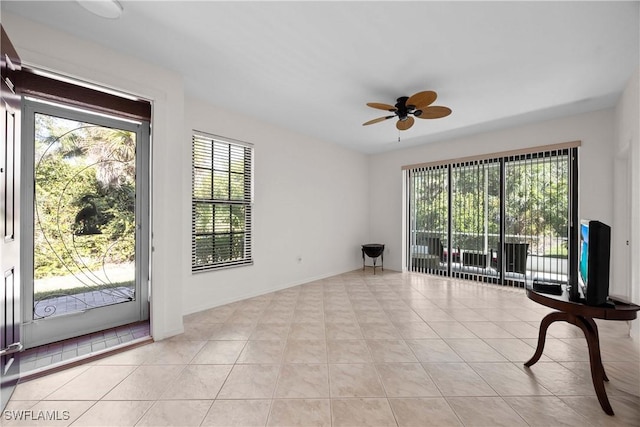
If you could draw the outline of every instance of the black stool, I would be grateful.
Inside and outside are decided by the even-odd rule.
[[[384,263],[383,254],[385,246],[384,244],[363,244],[361,250],[362,250],[363,266],[363,272],[365,269],[365,255],[366,255],[373,259],[373,263],[374,275],[375,275],[376,262],[378,257],[382,258],[381,259],[381,265],[382,271],[384,271],[383,264]]]

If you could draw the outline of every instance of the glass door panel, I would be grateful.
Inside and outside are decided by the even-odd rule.
[[[35,114],[35,158],[34,285],[34,319],[40,319],[135,300],[135,254],[136,134],[130,131],[109,128],[43,114]]]
[[[569,177],[570,165],[568,152],[547,152],[534,155],[520,156],[505,163],[505,275],[507,279],[517,279],[525,274],[532,280],[543,282],[566,283],[568,279],[569,193]]]
[[[451,228],[453,252],[457,254],[457,262],[453,265],[452,270],[463,275],[497,277],[497,270],[496,253],[499,247],[500,219],[500,162],[487,160],[455,165],[452,166],[452,213]]]
[[[410,201],[409,218],[410,229],[408,253],[409,257],[409,269],[413,271],[445,275],[448,270],[448,256],[449,252],[448,239],[448,167],[438,166],[411,171],[409,182]]]
[[[138,169],[147,167],[140,157],[149,139],[139,124],[33,103],[30,112],[32,134],[33,228],[32,285],[27,295],[33,319],[27,326],[30,347],[145,318],[147,310],[143,295],[146,285],[140,266],[146,253],[146,239],[142,238],[147,184],[140,179],[146,175]]]

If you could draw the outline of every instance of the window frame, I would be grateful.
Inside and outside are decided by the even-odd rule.
[[[210,271],[227,268],[253,265],[252,244],[252,233],[254,190],[254,151],[253,144],[199,131],[192,130],[192,182],[191,197],[192,203],[191,264],[192,273]],[[228,215],[228,219],[222,219]]]

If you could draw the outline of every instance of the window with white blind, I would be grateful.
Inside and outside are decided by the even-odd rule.
[[[192,272],[235,266],[248,265],[253,263],[251,249],[252,245],[253,149],[251,144],[232,140],[199,132],[194,132],[192,140]]]

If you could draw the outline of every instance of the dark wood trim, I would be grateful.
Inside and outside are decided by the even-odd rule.
[[[24,68],[17,77],[23,94],[54,102],[70,105],[89,110],[134,120],[151,121],[151,105],[148,101],[128,99],[111,94],[36,74]]]
[[[21,60],[16,50],[4,29],[0,24],[1,37],[0,35],[1,55],[1,66],[0,68],[2,101],[17,110],[21,109],[19,90],[19,86],[17,83],[18,75],[21,69]]]
[[[84,86],[79,82],[75,84],[37,74],[27,68],[23,67],[17,52],[4,29],[0,25],[1,32],[2,56],[1,54],[2,83],[11,92],[21,95],[33,96],[41,99],[82,108],[87,110],[139,121],[151,121],[151,103],[145,100],[139,100],[129,99]]]
[[[637,313],[640,309],[640,306],[620,300],[615,301],[615,306],[591,306],[577,302],[570,301],[568,294],[566,291],[561,295],[546,294],[537,292],[531,289],[527,289],[527,297],[532,300],[548,307],[575,315],[579,315],[592,318],[608,320],[633,320],[637,318]]]
[[[4,29],[0,24],[0,29],[1,33],[0,42],[2,46],[2,68],[4,71],[6,63],[5,53],[9,58],[10,60],[16,68],[16,69],[20,69],[21,65],[21,61],[19,56],[16,50]]]

